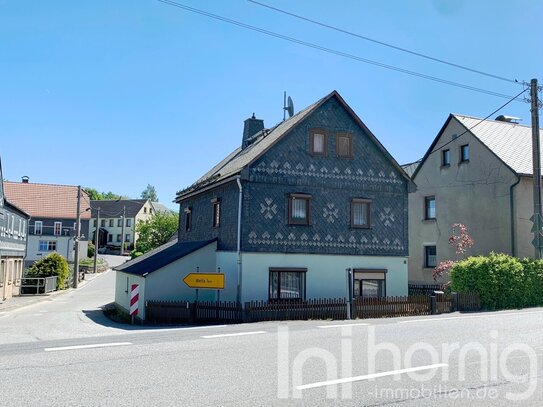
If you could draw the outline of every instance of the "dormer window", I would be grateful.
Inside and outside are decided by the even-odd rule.
[[[324,130],[320,129],[312,129],[310,132],[310,154],[315,155],[325,156],[327,153],[327,134]]]

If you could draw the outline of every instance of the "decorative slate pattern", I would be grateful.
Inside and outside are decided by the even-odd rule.
[[[242,246],[244,251],[365,255],[407,255],[407,184],[404,178],[335,99],[331,99],[310,115],[286,137],[276,144],[249,169],[249,182],[244,196]],[[288,196],[292,193],[302,193],[311,195],[311,226],[288,225]],[[351,202],[352,198],[367,198],[372,200],[372,227],[368,229],[351,228]],[[325,128],[329,133],[327,140],[327,157],[309,155],[309,132],[310,128]],[[346,132],[353,134],[354,159],[337,158],[335,148],[335,132]]]

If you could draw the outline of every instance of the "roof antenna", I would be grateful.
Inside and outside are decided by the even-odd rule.
[[[289,118],[293,117],[294,111],[294,107],[293,102],[290,96],[289,95],[287,99],[286,90],[284,93],[284,106],[283,108],[284,112],[283,121],[287,120],[286,119],[286,114],[288,111]]]

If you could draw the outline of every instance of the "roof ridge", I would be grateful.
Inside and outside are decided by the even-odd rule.
[[[50,186],[65,187],[76,188],[80,187],[78,185],[58,184],[52,183],[54,184],[43,183],[33,182],[29,182],[13,181],[5,180],[4,183],[6,183],[18,185],[27,185],[46,186]],[[81,187],[84,192],[85,188]]]
[[[532,126],[519,123],[509,122],[505,121],[501,121],[489,118],[485,119],[478,117],[470,115],[455,113],[450,113],[455,117],[462,117],[476,120],[494,123],[499,124],[506,124],[510,125],[526,127],[527,128],[532,128],[530,127]]]

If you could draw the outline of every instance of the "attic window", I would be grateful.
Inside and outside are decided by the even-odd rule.
[[[352,135],[347,133],[338,133],[336,136],[336,153],[338,157],[347,158],[353,158],[353,154]]]
[[[470,157],[469,144],[465,144],[465,145],[460,146],[460,161],[461,163],[465,162],[469,162]]]
[[[310,154],[314,155],[318,155],[325,156],[327,152],[327,134],[324,130],[320,129],[310,129]]]

